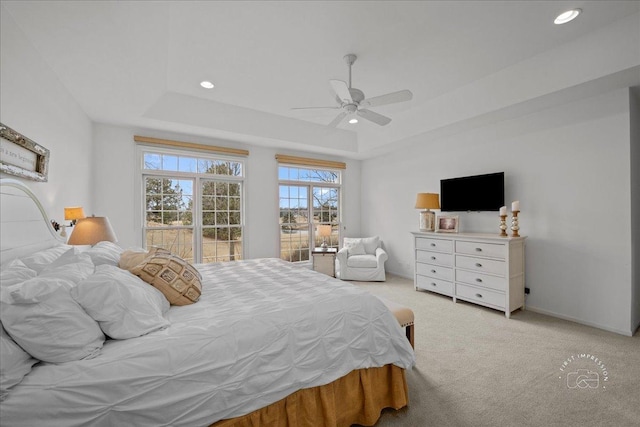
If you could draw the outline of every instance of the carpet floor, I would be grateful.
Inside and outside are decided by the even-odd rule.
[[[375,427],[416,426],[456,427],[469,426],[640,426],[640,334],[628,337],[525,310],[516,310],[508,320],[501,312],[460,301],[454,304],[451,298],[424,291],[415,291],[412,280],[388,275],[386,283],[352,282],[374,294],[410,307],[415,313],[415,342],[416,366],[406,373],[410,400],[409,406],[399,411],[385,410]]]

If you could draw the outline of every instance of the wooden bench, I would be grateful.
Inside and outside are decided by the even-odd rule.
[[[402,328],[406,328],[406,335],[413,349],[414,347],[414,315],[413,311],[409,308],[384,298],[378,297],[387,307],[393,314],[396,318]]]

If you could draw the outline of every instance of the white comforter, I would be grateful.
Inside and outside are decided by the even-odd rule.
[[[94,359],[55,365],[40,362],[0,406],[0,425],[11,426],[59,425],[64,426],[206,426],[218,420],[242,415],[277,401],[299,389],[327,384],[355,369],[393,364],[408,369],[414,365],[414,354],[395,318],[378,299],[355,286],[276,259],[263,259],[197,266],[203,275],[203,292],[200,301],[194,305],[171,308],[168,314],[171,327],[135,339],[107,341],[100,356]]]

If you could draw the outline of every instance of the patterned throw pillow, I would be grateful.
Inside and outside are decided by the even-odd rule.
[[[161,291],[170,303],[178,306],[191,304],[197,302],[201,294],[201,275],[192,265],[179,257],[165,251],[156,251],[152,253],[139,264],[130,269],[131,272]]]
[[[122,269],[130,271],[136,266],[141,263],[147,258],[152,255],[156,253],[165,253],[170,254],[170,251],[165,249],[155,247],[157,248],[152,248],[148,251],[128,250],[124,251],[121,255],[118,264],[118,266]]]

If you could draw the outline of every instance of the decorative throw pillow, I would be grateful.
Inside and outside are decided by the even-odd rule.
[[[69,291],[75,285],[67,280],[57,278],[37,277],[24,282],[4,289],[0,303],[0,319],[6,330],[17,344],[35,358],[46,362],[57,363],[93,358],[99,354],[105,338],[98,325],[71,296]]]
[[[127,250],[122,253],[119,261],[118,266],[122,269],[131,271],[134,267],[141,263],[148,257],[153,254],[158,253],[165,253],[170,254],[170,251],[165,249],[155,247],[157,248],[152,248],[149,252],[142,250],[143,251],[135,250]]]
[[[363,238],[361,239],[364,246],[364,247],[366,254],[371,254],[375,255],[376,251],[376,250],[379,246],[379,236],[375,236],[373,237]]]
[[[162,316],[169,308],[169,303],[160,291],[144,282],[138,277],[125,270],[109,265],[96,266],[96,272],[71,290],[71,295],[97,323],[105,334],[114,339],[126,339],[144,335],[154,331],[169,327],[169,322]]]
[[[366,253],[365,248],[362,242],[362,239],[358,238],[344,238],[343,243],[343,247],[347,248],[349,256],[356,255],[365,255]]]
[[[38,360],[34,359],[12,340],[5,330],[4,327],[0,326],[0,359],[2,363],[0,365],[0,401],[4,400],[8,394],[10,388],[20,383],[24,377],[30,372],[32,367]]]
[[[133,273],[162,292],[171,305],[187,305],[197,302],[201,294],[201,275],[192,265],[179,257],[165,251],[157,251],[129,270]]]

